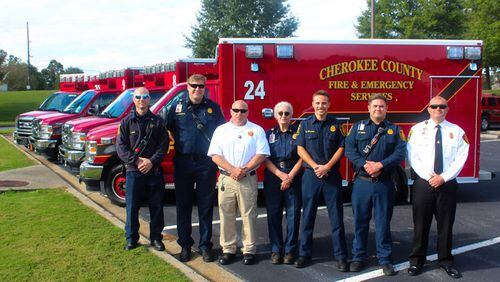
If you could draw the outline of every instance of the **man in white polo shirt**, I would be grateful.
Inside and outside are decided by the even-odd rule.
[[[218,183],[218,191],[219,211],[221,224],[220,243],[223,249],[223,253],[219,260],[219,264],[226,265],[234,259],[237,249],[236,212],[238,208],[242,218],[243,228],[242,232],[243,250],[243,264],[248,265],[255,263],[256,242],[257,197],[258,194],[256,168],[271,154],[264,130],[260,126],[248,121],[248,106],[242,99],[233,103],[231,111],[231,120],[217,128],[213,135],[207,155],[218,165],[220,172]]]

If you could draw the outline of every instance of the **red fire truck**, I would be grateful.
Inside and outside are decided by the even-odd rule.
[[[84,81],[89,86],[94,86],[89,90],[85,91],[74,100],[63,110],[59,113],[53,113],[40,116],[33,120],[32,131],[29,141],[29,148],[39,153],[45,154],[52,158],[57,158],[58,154],[58,148],[61,143],[62,124],[70,120],[85,116],[98,114],[117,97],[123,87],[128,88],[132,86],[134,75],[138,74],[141,70],[128,68],[120,71],[113,71],[101,73],[99,79]],[[81,136],[73,136],[77,139]]]
[[[91,80],[89,76],[84,74],[65,74],[60,76],[59,91],[55,92],[45,99],[37,110],[20,114],[16,116],[15,125],[15,130],[13,134],[14,141],[18,144],[29,146],[29,139],[32,134],[32,123],[35,118],[53,112],[60,112],[82,92],[89,89],[89,84],[83,81],[85,77],[87,81]]]
[[[367,103],[369,96],[375,93],[382,93],[389,101],[388,119],[402,127],[406,133],[416,123],[428,118],[426,108],[431,97],[439,95],[447,99],[450,107],[449,120],[460,125],[468,135],[471,144],[468,160],[458,179],[461,182],[477,182],[479,177],[479,153],[481,78],[481,60],[482,42],[470,40],[363,40],[341,41],[308,41],[296,39],[220,39],[217,52],[217,65],[220,79],[207,82],[206,95],[221,105],[227,119],[231,105],[236,100],[241,99],[247,101],[250,110],[249,119],[267,129],[274,125],[272,107],[281,100],[289,101],[294,107],[295,119],[300,120],[312,114],[311,94],[320,88],[330,92],[332,102],[329,113],[343,122],[343,129],[346,133],[354,121],[368,118]],[[124,204],[124,177],[117,167],[98,167],[106,157],[115,140],[116,127],[89,133],[87,147],[89,164],[95,163],[96,167],[89,167],[80,171],[83,181],[99,174],[100,180],[107,182],[105,192],[113,203]],[[151,108],[153,112],[162,115],[187,92],[185,84],[179,84]],[[172,149],[162,163],[167,186],[172,188]],[[352,171],[345,157],[342,161],[341,172],[346,186],[352,176]],[[406,181],[403,177],[397,181]],[[404,182],[395,184],[403,186]]]
[[[101,113],[96,116],[83,117],[66,122],[63,126],[62,144],[59,148],[59,157],[60,161],[69,166],[78,168],[82,162],[85,154],[85,150],[84,146],[87,133],[92,129],[102,125],[119,121],[129,113],[133,105],[132,98],[132,94],[135,88],[130,88],[126,90]],[[152,105],[168,90],[180,82],[186,81],[191,74],[198,73],[211,77],[217,74],[215,67],[215,60],[211,59],[182,59],[173,63],[144,67],[144,73],[135,75],[133,85],[146,87],[150,92]],[[73,138],[73,136],[78,136],[78,138]]]

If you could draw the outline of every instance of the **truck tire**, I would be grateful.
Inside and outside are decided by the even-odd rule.
[[[486,131],[489,127],[489,120],[487,116],[482,116],[481,121],[481,129],[482,131]]]
[[[119,206],[124,207],[125,205],[125,175],[122,168],[122,164],[118,164],[113,166],[110,171],[106,178],[105,185],[105,191],[107,196],[112,203]]]

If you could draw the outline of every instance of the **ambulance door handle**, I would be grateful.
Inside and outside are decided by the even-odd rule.
[[[269,119],[273,118],[273,110],[270,108],[263,108],[262,111],[262,116],[267,119]]]

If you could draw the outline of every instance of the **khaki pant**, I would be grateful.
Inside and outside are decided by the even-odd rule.
[[[220,174],[218,184],[218,194],[220,221],[221,228],[220,235],[220,243],[224,253],[228,253],[235,254],[237,250],[236,215],[238,208],[242,219],[243,226],[242,231],[242,242],[243,244],[242,253],[247,254],[256,254],[256,248],[257,198],[258,193],[257,182],[257,175],[249,176],[245,177],[239,181],[233,180],[231,177]]]

